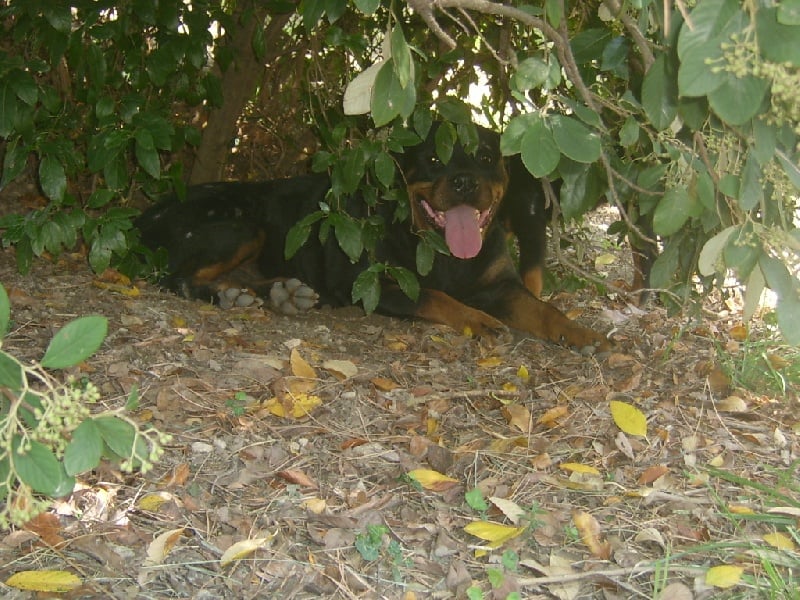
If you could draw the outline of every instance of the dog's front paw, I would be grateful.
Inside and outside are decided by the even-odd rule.
[[[274,282],[269,293],[271,307],[276,311],[286,315],[292,315],[307,311],[313,308],[318,301],[319,297],[317,293],[310,287],[297,279],[294,278],[283,281]]]
[[[248,289],[232,287],[222,289],[217,292],[218,302],[221,309],[229,309],[234,307],[241,308],[252,306],[259,306],[263,304],[262,300]]]

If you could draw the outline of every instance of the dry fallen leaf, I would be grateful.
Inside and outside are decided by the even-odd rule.
[[[527,511],[514,502],[505,498],[495,497],[489,497],[488,499],[496,508],[502,512],[505,517],[515,525],[518,525],[520,520],[527,512]]]
[[[292,348],[290,355],[290,361],[292,373],[294,376],[312,379],[316,379],[317,377],[316,371],[305,361],[297,350],[297,348]]]
[[[288,416],[295,419],[299,419],[307,416],[317,407],[322,404],[321,399],[317,396],[302,393],[294,397],[286,397],[283,402],[276,397],[271,398],[264,403],[264,408],[274,415],[280,417],[284,418]]]
[[[4,582],[7,586],[22,590],[27,590],[48,593],[66,593],[82,585],[82,581],[79,577],[67,571],[55,570],[44,570],[36,571],[31,570],[27,571],[21,571],[12,575]]]
[[[611,554],[611,547],[609,542],[601,539],[601,531],[599,523],[594,516],[584,511],[573,511],[573,522],[580,533],[583,542],[594,556],[603,560],[607,560]]]
[[[336,378],[341,380],[351,378],[357,375],[358,370],[355,364],[348,360],[326,360],[322,365],[323,368],[333,374]]]
[[[764,541],[776,548],[793,552],[796,551],[796,546],[793,540],[788,536],[781,532],[775,532],[773,533],[765,534],[763,537]]]
[[[709,569],[706,573],[705,584],[724,589],[726,589],[738,584],[744,571],[743,567],[732,565],[720,565]]]
[[[572,472],[601,476],[601,474],[599,470],[592,466],[578,463],[561,463],[558,468]]]
[[[288,469],[277,472],[277,475],[288,482],[304,487],[316,489],[317,485],[313,480],[313,479],[300,470],[294,469]]]
[[[664,475],[668,472],[668,467],[665,465],[655,465],[648,468],[642,473],[637,481],[638,485],[646,485],[651,483]]]
[[[531,422],[531,416],[529,410],[525,406],[518,404],[512,404],[503,407],[501,411],[506,419],[509,425],[518,429],[525,434],[530,430]]]
[[[616,425],[626,434],[646,437],[647,433],[647,421],[645,415],[637,408],[629,404],[620,401],[612,400],[610,406],[612,417]]]
[[[262,537],[258,538],[249,539],[234,543],[225,551],[220,559],[220,564],[223,568],[231,563],[247,556],[256,550],[266,545],[273,537]]]
[[[469,523],[464,527],[464,531],[469,534],[488,542],[487,546],[493,549],[500,546],[509,540],[521,534],[527,528],[523,527],[516,527],[485,521],[474,521]]]
[[[413,480],[420,484],[425,489],[440,492],[449,489],[458,483],[458,480],[431,469],[417,469],[408,472],[408,476]]]
[[[569,414],[569,410],[566,404],[558,405],[548,410],[537,420],[537,424],[541,424],[551,428],[557,426],[559,421]]]

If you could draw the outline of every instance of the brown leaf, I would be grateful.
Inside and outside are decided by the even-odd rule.
[[[559,425],[558,421],[569,415],[569,407],[565,404],[558,405],[548,410],[537,420],[537,424],[541,424],[547,427],[552,428]]]
[[[651,483],[668,472],[669,468],[665,465],[655,465],[645,470],[640,476],[637,483],[641,485],[646,485]]]
[[[317,377],[316,371],[302,357],[295,347],[291,352],[290,359],[292,374],[298,377],[312,379],[316,379]]]
[[[594,516],[584,511],[573,511],[573,522],[580,533],[583,542],[594,556],[603,560],[607,560],[611,554],[611,547],[609,542],[601,539],[601,532],[599,523]]]
[[[513,404],[502,407],[502,412],[511,427],[515,427],[524,433],[526,433],[530,430],[531,424],[531,417],[530,412],[525,406],[517,404]]]
[[[58,517],[51,513],[41,513],[26,523],[23,527],[27,530],[37,534],[42,541],[49,546],[57,546],[64,542],[64,538],[60,534],[62,528]]]
[[[317,484],[307,475],[302,471],[294,469],[289,469],[280,471],[276,474],[281,478],[289,482],[305,487],[315,489],[317,488]]]
[[[168,487],[183,486],[186,482],[191,472],[190,467],[188,463],[181,463],[176,465],[167,473],[162,477],[160,483]]]

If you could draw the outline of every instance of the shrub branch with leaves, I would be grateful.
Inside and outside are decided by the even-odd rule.
[[[48,507],[51,499],[70,495],[75,484],[75,476],[97,467],[102,459],[118,461],[124,471],[148,471],[163,453],[162,446],[169,438],[151,427],[145,430],[121,411],[105,411],[92,415],[89,408],[100,399],[99,390],[90,382],[68,378],[62,383],[48,371],[74,366],[94,354],[106,337],[107,321],[103,316],[88,316],[71,321],[55,334],[39,364],[25,365],[4,350],[0,350],[0,500],[0,528],[22,524]],[[0,337],[5,337],[10,319],[10,304],[4,288],[0,285]],[[134,407],[138,397],[134,389],[126,407]]]

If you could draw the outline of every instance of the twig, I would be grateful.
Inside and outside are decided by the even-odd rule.
[[[652,564],[654,565],[636,566],[629,568],[621,568],[602,570],[588,571],[580,573],[570,573],[556,576],[520,578],[517,580],[520,585],[528,587],[558,584],[562,584],[596,578],[631,577],[650,573],[665,569],[664,565],[660,564]],[[674,572],[682,572],[694,575],[705,573],[705,569],[698,567],[688,567],[669,565],[669,571]]]

